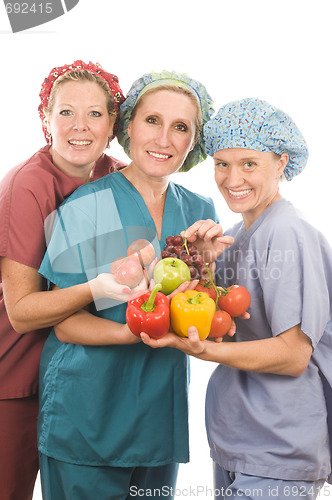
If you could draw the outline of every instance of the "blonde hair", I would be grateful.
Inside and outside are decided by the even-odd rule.
[[[200,135],[202,116],[201,108],[197,99],[188,89],[178,86],[167,84],[159,85],[148,90],[139,98],[135,105],[133,109],[130,118],[130,122],[135,118],[137,111],[142,104],[146,96],[150,95],[163,90],[174,92],[179,94],[186,95],[191,101],[196,109],[195,128],[195,134],[194,138],[195,144],[198,140]]]
[[[86,81],[95,82],[101,87],[105,94],[107,101],[107,108],[109,115],[116,115],[116,111],[112,94],[108,85],[106,81],[101,78],[100,76],[90,72],[87,70],[72,70],[62,75],[55,81],[49,97],[48,106],[44,110],[45,114],[50,114],[53,108],[57,91],[60,85],[68,81],[82,82]]]

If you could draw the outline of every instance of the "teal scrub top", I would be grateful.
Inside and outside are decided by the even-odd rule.
[[[38,424],[38,442],[40,451],[50,457],[75,464],[123,466],[152,466],[175,462],[187,462],[189,457],[188,444],[187,357],[176,349],[166,348],[154,350],[143,344],[99,347],[60,343],[52,330],[43,350],[40,371],[40,414]],[[111,262],[116,258],[125,255],[129,244],[136,239],[145,238],[152,242],[159,256],[168,235],[178,234],[197,220],[209,218],[218,221],[212,200],[193,193],[171,182],[168,186],[163,217],[161,242],[158,240],[154,223],[141,195],[120,171],[79,188],[58,210],[52,217],[53,231],[40,273],[53,283],[62,288],[85,282],[101,272],[109,272]],[[102,300],[91,305],[90,311],[95,315],[125,324],[126,304],[108,300]]]

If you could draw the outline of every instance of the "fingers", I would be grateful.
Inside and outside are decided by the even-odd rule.
[[[232,319],[232,324],[230,330],[226,333],[230,336],[234,336],[236,332],[236,325],[234,319]]]
[[[200,341],[198,331],[196,327],[192,326],[188,328],[188,338],[189,338],[191,342],[195,342]]]
[[[150,281],[149,290],[153,290],[154,286],[155,288],[155,283],[154,279],[151,279]]]
[[[188,354],[197,355],[201,354],[203,353],[205,349],[204,347],[204,343],[200,340],[197,328],[193,326],[188,328],[188,338],[190,347],[188,349]]]
[[[158,347],[157,343],[159,342],[155,339],[152,339],[149,335],[143,332],[140,334],[141,340],[142,338],[143,343],[153,348],[154,348]]]
[[[136,290],[132,290],[133,293],[132,294],[130,297],[130,299],[134,299],[144,294],[149,290],[146,289],[142,289],[135,291]]]
[[[189,281],[186,281],[182,283],[179,287],[170,294],[167,297],[169,301],[177,294],[179,293],[183,293],[188,290],[193,290],[196,286],[199,280],[193,280]]]
[[[141,333],[141,338],[143,342],[153,348],[170,347],[176,348],[184,352],[189,355],[198,355],[202,354],[205,350],[205,344],[200,340],[198,332],[195,326],[188,329],[188,338],[184,337],[180,337],[172,333],[168,333],[164,336],[159,339],[154,339],[150,337],[144,332]]]
[[[223,232],[221,224],[216,224],[212,219],[208,219],[206,220],[201,220],[197,221],[191,226],[187,229],[181,233],[182,237],[186,237],[190,242],[194,242],[198,237],[206,242],[210,241],[214,238],[223,237]]]
[[[158,257],[156,257],[149,266],[147,271],[148,273],[149,278],[151,279],[153,275],[154,271],[154,269],[156,265],[159,260]]]
[[[193,279],[195,280],[191,280],[188,285],[187,290],[194,290],[196,287],[199,281],[198,279]]]
[[[223,237],[218,237],[217,239],[219,243],[223,244],[228,247],[229,246],[234,243],[234,238],[230,236],[221,236]]]
[[[143,332],[141,332],[140,336],[143,342],[147,345],[153,348],[170,347],[174,345],[174,339],[175,335],[171,333],[169,333],[158,339],[154,339],[150,337],[147,333]]]
[[[136,292],[143,291],[145,292],[147,289],[149,285],[149,284],[146,273],[143,273],[143,277],[140,283],[136,286],[131,289],[131,293],[135,294]]]

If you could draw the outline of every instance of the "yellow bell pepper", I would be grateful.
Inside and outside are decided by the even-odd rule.
[[[202,292],[198,292],[195,290],[189,290],[183,293],[179,293],[174,296],[171,302],[170,310],[171,314],[171,322],[173,329],[179,336],[188,337],[188,328],[194,325],[197,329],[201,340],[205,340],[208,336],[210,332],[212,320],[216,309],[215,301],[211,299],[207,293]]]

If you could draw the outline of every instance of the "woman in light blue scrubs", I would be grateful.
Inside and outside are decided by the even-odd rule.
[[[81,311],[55,327],[45,345],[41,361],[39,435],[42,489],[44,500],[106,500],[159,497],[173,498],[178,464],[188,461],[187,357],[179,351],[172,349],[153,351],[132,334],[125,323],[126,304],[99,298],[97,293],[88,311]],[[134,83],[121,110],[119,140],[133,161],[125,168],[77,190],[58,211],[53,227],[53,233],[40,272],[52,283],[62,288],[88,281],[91,277],[107,272],[115,259],[126,255],[128,246],[137,238],[145,238],[153,244],[157,255],[164,249],[166,236],[178,234],[198,220],[208,220],[207,225],[212,228],[202,247],[220,252],[229,244],[229,237],[217,241],[215,225],[217,218],[212,200],[193,193],[170,181],[170,175],[180,169],[186,171],[205,158],[201,129],[213,112],[211,99],[203,86],[186,75],[165,72],[147,74]]]
[[[226,233],[234,237],[234,243],[217,260],[216,283],[225,287],[237,283],[247,288],[251,294],[250,319],[237,318],[234,342],[200,342],[195,329],[190,330],[190,340],[169,337],[156,342],[143,338],[153,346],[169,345],[180,349],[199,358],[220,363],[212,375],[208,386],[206,402],[206,421],[208,438],[215,471],[215,498],[250,499],[315,499],[331,472],[327,406],[331,405],[332,363],[332,327],[331,310],[332,282],[332,251],[325,238],[300,215],[290,202],[282,198],[279,189],[280,177],[289,181],[304,169],[308,154],[306,143],[292,119],[280,110],[259,99],[246,99],[224,105],[204,127],[207,153],[214,157],[216,183],[231,210],[242,215],[243,220]],[[193,230],[189,228],[186,235],[190,237]]]

